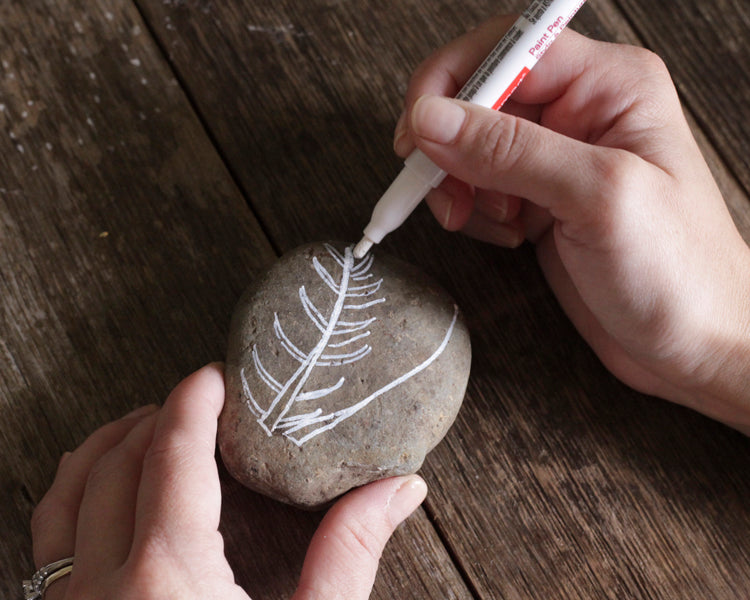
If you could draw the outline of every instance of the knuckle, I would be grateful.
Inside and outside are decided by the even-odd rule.
[[[164,581],[160,574],[167,571],[159,560],[137,560],[131,566],[128,573],[128,578],[133,589],[140,589],[156,591],[160,583]]]
[[[30,527],[32,538],[36,544],[45,540],[51,535],[56,535],[61,526],[76,522],[79,507],[77,499],[71,497],[53,486],[41,500],[33,510],[30,521]]]
[[[144,463],[158,467],[167,466],[176,461],[179,463],[180,457],[189,456],[194,450],[194,446],[191,441],[173,432],[157,438],[155,437],[145,453]]]
[[[632,67],[634,71],[642,74],[656,72],[662,72],[666,70],[665,64],[658,54],[646,48],[627,44],[613,44],[608,46],[616,55],[620,64],[626,66]]]
[[[668,69],[664,61],[659,55],[652,51],[644,48],[637,47],[633,47],[634,58],[638,61],[642,69],[651,74],[659,76],[664,76],[669,77]]]
[[[417,99],[421,95],[428,92],[431,88],[428,83],[436,78],[439,80],[444,77],[449,80],[453,80],[454,85],[457,85],[450,72],[445,68],[444,64],[443,52],[439,50],[428,57],[419,64],[413,72],[408,81],[406,96],[406,105],[411,106]]]
[[[128,593],[122,600],[158,600],[164,598],[179,598],[190,597],[188,590],[184,589],[185,581],[182,577],[175,574],[182,574],[184,570],[178,565],[173,563],[169,550],[164,547],[164,543],[158,540],[152,539],[136,552],[132,553],[122,572],[123,579],[127,582],[126,588]]]
[[[141,454],[126,440],[107,452],[96,460],[92,465],[87,477],[87,486],[97,485],[104,481],[108,480],[121,471],[124,465],[135,464],[141,460]]]
[[[513,170],[521,159],[525,152],[525,144],[522,137],[519,133],[519,120],[512,118],[503,118],[499,114],[497,118],[492,119],[491,123],[479,133],[482,139],[476,146],[482,150],[485,171],[494,175],[499,175]]]
[[[409,87],[411,88],[416,86],[434,69],[435,63],[440,59],[433,54],[422,61],[413,71],[409,79]]]
[[[33,511],[30,524],[33,539],[37,539],[49,529],[57,512],[51,505],[51,501],[48,494],[40,501]]]
[[[591,195],[578,222],[578,227],[600,240],[615,240],[619,227],[630,221],[627,217],[628,208],[638,195],[636,189],[639,179],[642,179],[642,172],[636,156],[628,152],[612,149],[607,149],[596,153],[591,176],[593,180],[590,185]]]
[[[594,189],[599,201],[606,201],[611,202],[629,195],[638,172],[640,171],[637,157],[631,153],[614,149],[607,149],[595,154],[594,175],[596,182]]]
[[[87,486],[96,485],[103,480],[108,479],[116,468],[115,464],[115,459],[119,453],[118,451],[110,451],[110,452],[96,460],[92,466],[87,477]]]
[[[342,524],[341,541],[350,552],[356,556],[361,556],[368,558],[377,563],[380,559],[382,553],[383,545],[380,540],[380,537],[372,527],[358,519],[351,519]]]
[[[645,113],[653,118],[663,114],[664,108],[674,104],[676,97],[674,87],[668,67],[660,56],[652,51],[643,48],[633,47],[628,50],[630,55],[632,79],[631,84],[631,89],[637,90],[638,101]]]

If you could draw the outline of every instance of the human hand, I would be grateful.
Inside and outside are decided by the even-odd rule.
[[[441,225],[499,245],[516,246],[526,239],[534,243],[543,273],[567,314],[604,363],[620,380],[641,391],[682,403],[750,434],[750,294],[750,251],[737,230],[687,124],[669,74],[660,59],[643,49],[594,41],[565,30],[514,94],[501,113],[437,96],[454,96],[513,20],[507,17],[493,20],[435,53],[415,72],[407,92],[405,112],[396,128],[394,148],[403,157],[416,145],[450,176],[426,200]]]
[[[145,407],[96,431],[76,451],[63,457],[51,488],[35,510],[32,521],[35,564],[39,567],[68,556],[76,556],[72,574],[51,584],[44,600],[101,599],[117,600],[196,599],[247,600],[248,596],[234,582],[234,576],[224,556],[222,538],[218,530],[221,496],[217,466],[214,458],[217,420],[224,401],[223,373],[217,365],[208,365],[183,381],[171,394],[162,408]],[[417,475],[381,480],[347,494],[330,509],[314,535],[305,560],[296,599],[367,599],[372,587],[380,553],[395,527],[419,505],[427,492],[424,483]]]

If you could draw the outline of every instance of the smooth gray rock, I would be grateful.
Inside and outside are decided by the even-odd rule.
[[[332,242],[308,244],[284,255],[243,294],[232,318],[226,363],[226,403],[220,418],[218,440],[223,461],[231,474],[245,486],[287,503],[306,508],[318,508],[352,488],[380,478],[417,471],[429,451],[443,438],[460,408],[467,385],[471,359],[469,335],[454,301],[418,269],[374,250],[361,260],[353,259],[351,247]]]

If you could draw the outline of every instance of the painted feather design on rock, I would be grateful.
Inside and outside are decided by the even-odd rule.
[[[311,351],[304,351],[287,335],[277,313],[274,312],[273,330],[278,343],[299,366],[286,381],[279,381],[265,368],[257,344],[252,347],[252,363],[257,376],[275,397],[266,408],[261,407],[253,394],[243,368],[240,373],[247,406],[269,436],[279,432],[299,446],[355,414],[376,398],[425,369],[443,352],[452,334],[458,313],[457,306],[443,341],[430,357],[406,373],[356,403],[326,413],[321,407],[314,408],[315,401],[325,398],[344,387],[347,379],[340,377],[334,385],[310,390],[306,387],[313,372],[320,368],[333,368],[354,363],[363,359],[371,353],[372,347],[366,342],[377,319],[367,314],[367,309],[386,302],[386,298],[378,295],[384,280],[373,281],[371,270],[375,257],[371,252],[358,262],[354,258],[351,246],[345,248],[343,254],[329,244],[325,244],[326,250],[340,270],[336,277],[314,256],[312,260],[313,266],[324,287],[328,289],[335,299],[328,315],[324,314],[310,298],[304,284],[298,290],[299,300],[311,325],[319,330],[320,338]]]

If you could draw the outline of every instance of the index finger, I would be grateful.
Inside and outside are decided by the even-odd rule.
[[[419,65],[410,79],[405,99],[406,113],[418,98],[424,95],[455,97],[462,88],[516,20],[517,16],[503,15],[491,19],[440,48]],[[605,45],[616,49],[622,46],[595,41],[565,28],[514,93],[513,98],[516,102],[541,104],[548,103],[560,96],[569,84],[598,62],[609,69],[612,64],[602,60],[598,53],[591,53],[591,46],[596,45],[599,53]]]
[[[397,155],[405,157],[414,149],[415,145],[410,135],[407,116],[411,111],[415,102],[423,95],[454,97],[514,22],[516,17],[508,15],[503,15],[488,20],[472,30],[450,42],[433,53],[419,65],[411,76],[404,101],[404,108],[396,126],[394,138],[394,149]]]
[[[412,105],[421,95],[434,95],[454,97],[483,61],[516,19],[515,15],[502,15],[489,20],[472,30],[450,42],[432,54],[417,67],[410,80],[405,99],[406,112],[409,112]]]
[[[181,382],[169,396],[161,410],[151,446],[145,456],[138,495],[134,539],[135,548],[155,535],[169,542],[176,542],[187,537],[194,540],[196,535],[216,533],[219,523],[221,496],[215,453],[217,422],[224,400],[224,383],[222,369],[216,363],[202,368]]]

